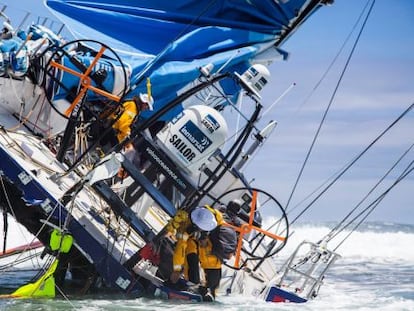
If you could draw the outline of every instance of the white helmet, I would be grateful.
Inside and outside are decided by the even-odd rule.
[[[261,98],[258,92],[260,92],[270,79],[270,73],[266,66],[259,64],[255,64],[247,69],[241,76],[237,73],[235,73],[242,83],[254,94],[259,98]]]
[[[190,217],[193,224],[194,224],[200,229],[204,231],[210,231],[216,228],[217,226],[217,222],[215,217],[211,211],[204,207],[198,207],[192,211]]]
[[[152,96],[148,96],[148,94],[140,93],[139,96],[141,101],[144,103],[148,104],[148,107],[151,112],[153,110],[153,106],[154,100]]]

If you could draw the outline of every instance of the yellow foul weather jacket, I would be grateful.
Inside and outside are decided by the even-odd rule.
[[[185,231],[191,224],[187,215],[186,221],[179,222],[175,225],[177,232],[176,237],[177,241],[173,256],[173,267],[174,271],[181,271],[184,267],[184,273],[187,277],[188,264],[186,259],[188,255],[193,253],[198,254],[201,266],[204,269],[220,269],[222,264],[220,259],[212,253],[212,243],[208,237],[204,240],[199,241]],[[218,225],[223,222],[223,218],[220,212],[214,210]],[[184,218],[181,214],[179,217]],[[173,223],[174,225],[174,218]]]
[[[133,100],[129,101],[127,101],[122,104],[124,111],[117,121],[112,125],[112,128],[116,130],[118,142],[122,141],[130,134],[131,130],[131,126],[135,118],[139,113],[137,106]]]

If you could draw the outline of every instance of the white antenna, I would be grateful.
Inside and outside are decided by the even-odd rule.
[[[296,84],[297,83],[292,83],[275,101],[263,112],[262,116],[266,115],[275,105],[283,99],[286,95]]]
[[[235,53],[233,53],[229,59],[218,69],[216,73],[220,73],[230,62],[236,55],[240,53],[240,50],[236,50],[238,51],[235,51]]]
[[[241,112],[241,107],[243,99],[243,93],[245,93],[241,90],[238,95],[237,99],[237,103],[236,103],[239,113],[237,114],[236,127],[235,133],[237,133],[239,128],[240,121],[241,115],[240,110]],[[234,138],[235,142],[237,139],[237,135],[235,135]]]

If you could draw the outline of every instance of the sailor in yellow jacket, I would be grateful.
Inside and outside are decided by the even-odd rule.
[[[122,142],[131,132],[131,126],[135,120],[138,115],[143,111],[148,110],[152,111],[154,101],[152,97],[145,94],[140,93],[139,96],[133,96],[132,100],[126,101],[122,104],[124,110],[122,114],[116,122],[111,126],[116,132],[118,142]]]
[[[206,281],[205,288],[209,290],[202,294],[208,300],[212,300],[215,296],[215,292],[219,285],[221,277],[221,271],[222,261],[212,253],[213,245],[207,234],[223,222],[223,217],[219,211],[215,210],[208,206],[203,206],[193,210],[189,216],[183,211],[179,211],[170,226],[177,231],[176,235],[177,241],[173,256],[173,272],[170,277],[171,283],[176,283],[179,279],[182,273],[187,280],[195,284],[200,284],[199,263],[205,274]]]
[[[123,110],[122,114],[115,122],[112,127],[115,132],[116,138],[116,142],[114,137],[111,138],[111,145],[122,142],[125,139],[131,134],[131,127],[141,112],[147,110],[153,111],[153,105],[154,101],[152,96],[148,96],[148,94],[144,94],[140,93],[139,96],[135,96],[130,100],[126,101],[122,104]],[[124,154],[130,161],[134,162],[133,160],[136,156],[136,152],[134,146],[130,143],[124,146]],[[121,168],[118,173],[118,177],[125,178],[126,176],[125,170]],[[115,119],[115,113],[110,117]]]

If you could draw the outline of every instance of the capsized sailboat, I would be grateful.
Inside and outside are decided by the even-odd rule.
[[[10,214],[45,245],[43,255],[49,258],[45,273],[37,280],[12,293],[10,297],[54,296],[54,285],[63,293],[113,290],[134,296],[148,295],[202,301],[201,293],[188,290],[176,290],[166,285],[175,238],[168,228],[178,211],[188,212],[201,205],[221,208],[229,220],[226,225],[237,231],[239,241],[234,258],[227,262],[223,274],[222,287],[225,293],[247,293],[268,301],[285,301],[302,302],[317,295],[325,272],[338,256],[320,244],[304,243],[292,256],[281,274],[272,259],[286,244],[289,234],[289,223],[282,206],[271,194],[251,186],[242,172],[244,164],[266,138],[274,123],[262,130],[256,128],[262,108],[260,92],[270,79],[266,64],[287,55],[279,47],[315,10],[330,1],[180,1],[172,3],[153,1],[130,6],[129,1],[48,1],[48,6],[55,10],[75,35],[86,35],[84,26],[98,31],[99,37],[68,41],[42,25],[32,25],[26,30],[9,28],[12,37],[2,39],[2,52],[0,157],[1,183],[0,200],[4,215]],[[153,112],[143,112],[131,127],[128,137],[119,143],[108,146],[107,138],[112,132],[114,124],[124,112],[122,102],[143,93],[155,99]],[[222,209],[235,199],[241,202],[240,210]],[[273,215],[271,225],[262,215]],[[248,153],[242,152],[249,143]],[[127,152],[132,145],[135,152]]]

